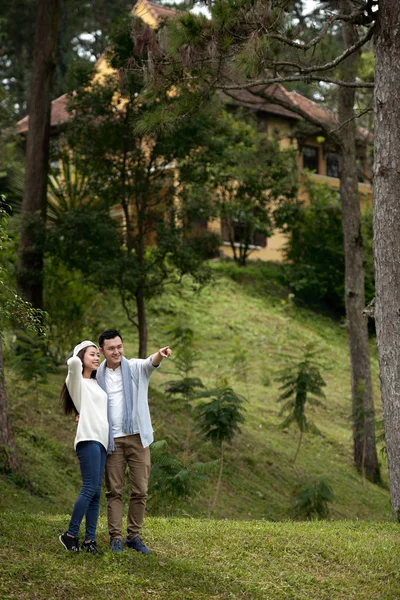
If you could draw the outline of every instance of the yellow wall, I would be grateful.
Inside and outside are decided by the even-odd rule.
[[[139,0],[135,5],[132,10],[132,14],[142,19],[142,21],[150,27],[154,29],[156,28],[158,24],[156,20],[153,15],[149,12],[146,6],[142,4]]]

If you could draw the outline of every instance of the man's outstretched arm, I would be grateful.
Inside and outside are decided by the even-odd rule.
[[[160,349],[155,353],[152,356],[152,365],[155,367],[159,366],[162,361],[164,358],[168,358],[172,355],[172,351],[169,346]]]

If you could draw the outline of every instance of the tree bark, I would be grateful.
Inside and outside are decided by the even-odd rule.
[[[0,470],[7,472],[13,471],[17,471],[19,467],[19,461],[12,431],[9,423],[7,393],[5,382],[4,370],[3,349],[2,342],[0,336]]]
[[[382,0],[380,3],[375,36],[375,91],[374,104],[375,120],[374,187],[374,251],[376,288],[375,317],[386,445],[387,451],[392,508],[396,519],[400,521],[400,234],[400,205],[399,201],[400,179],[400,40],[399,32],[400,22],[400,5],[397,0]]]
[[[43,260],[45,231],[47,176],[48,170],[51,98],[52,81],[56,62],[55,58],[59,17],[59,0],[38,0],[31,88],[29,104],[29,128],[27,140],[26,167],[18,259],[17,285],[19,293],[36,308],[43,308]]]
[[[355,89],[348,87],[339,87],[340,155],[340,195],[341,199],[345,262],[345,301],[351,368],[353,447],[354,463],[371,482],[380,483],[380,473],[375,440],[374,409],[370,363],[370,357],[367,322],[362,313],[365,306],[365,287],[364,248],[361,228],[362,224],[358,183],[356,153],[356,122],[354,117]],[[343,62],[341,76],[344,81],[355,81],[359,53],[354,53]],[[352,24],[348,22],[343,22],[342,29],[345,46],[350,48],[357,40],[357,34]],[[340,0],[340,7],[343,12],[350,12],[351,8],[347,0]]]

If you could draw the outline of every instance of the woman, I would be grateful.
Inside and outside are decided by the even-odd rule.
[[[100,364],[100,355],[98,347],[92,342],[87,340],[80,343],[74,348],[73,355],[68,361],[68,374],[61,393],[61,397],[65,414],[70,414],[74,412],[79,415],[74,447],[80,463],[82,479],[82,488],[74,506],[68,530],[58,537],[65,550],[78,552],[82,550],[96,554],[101,554],[95,540],[99,509],[102,479],[104,471],[107,451],[109,432],[107,413],[107,395],[100,387],[96,380],[96,371]],[[85,540],[79,549],[78,535],[81,522],[84,516],[86,517],[86,531]]]

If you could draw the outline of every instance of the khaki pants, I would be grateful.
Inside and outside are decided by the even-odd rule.
[[[143,448],[139,434],[135,434],[114,439],[116,449],[112,454],[107,456],[105,475],[108,525],[110,538],[122,538],[122,519],[123,509],[122,494],[127,464],[129,468],[130,494],[127,522],[127,537],[131,539],[139,535],[143,522],[146,505],[148,482],[150,471],[150,447]]]

